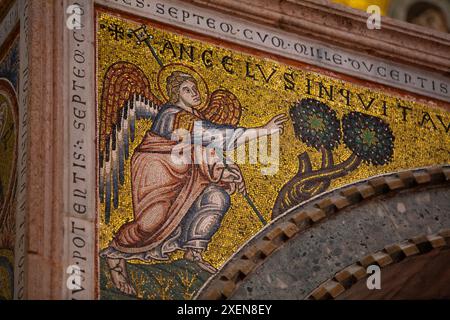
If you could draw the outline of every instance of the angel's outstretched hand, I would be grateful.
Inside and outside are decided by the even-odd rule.
[[[263,128],[271,132],[275,131],[279,131],[281,135],[282,134],[284,129],[284,124],[288,119],[288,117],[284,114],[279,114],[275,116],[267,123],[267,124],[263,126]]]

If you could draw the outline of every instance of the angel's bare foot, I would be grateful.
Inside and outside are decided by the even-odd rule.
[[[212,265],[205,261],[201,255],[201,251],[194,249],[187,249],[187,250],[184,255],[184,259],[197,263],[200,268],[208,272],[213,274],[217,272],[217,269],[212,266]]]
[[[126,263],[124,259],[107,258],[107,261],[112,280],[115,287],[120,291],[126,294],[131,295],[136,295],[136,291],[130,283],[128,278],[128,274],[126,268]]]

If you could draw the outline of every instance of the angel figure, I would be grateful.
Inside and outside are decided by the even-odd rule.
[[[225,149],[236,148],[239,136],[248,140],[256,139],[255,131],[237,126],[241,112],[241,106],[236,96],[227,90],[217,90],[211,94],[206,108],[200,108],[202,100],[197,81],[192,74],[176,70],[166,78],[167,103],[163,104],[151,93],[148,79],[138,67],[126,62],[118,62],[109,69],[104,79],[101,111],[100,138],[106,140],[100,147],[100,195],[107,208],[112,195],[116,207],[118,194],[116,189],[123,179],[123,157],[127,158],[128,140],[134,137],[134,122],[136,118],[153,118],[152,125],[131,157],[131,178],[134,219],[122,225],[108,246],[99,254],[106,258],[112,281],[116,288],[126,294],[136,294],[126,270],[126,260],[158,261],[169,260],[168,253],[178,250],[184,251],[184,258],[195,263],[206,272],[215,273],[216,269],[201,257],[211,239],[218,229],[224,216],[230,207],[230,195],[237,190],[245,194],[245,184],[239,167],[235,164],[224,164],[223,160],[210,163],[173,163],[170,153],[178,141],[172,140],[174,131],[181,128],[192,132],[192,155],[195,148],[208,149],[203,139],[196,139],[193,128],[196,121],[202,121],[202,135],[208,135],[208,131],[222,132],[233,128],[234,134],[230,137],[223,135]],[[282,131],[286,116],[280,113],[262,127],[269,132]],[[124,103],[124,107],[118,108],[112,105]],[[113,94],[117,88],[124,91]],[[117,84],[122,83],[122,90]]]

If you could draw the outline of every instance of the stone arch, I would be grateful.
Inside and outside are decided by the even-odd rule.
[[[450,293],[450,247],[450,228],[433,235],[420,235],[399,243],[388,245],[382,250],[368,255],[359,261],[347,267],[335,274],[333,278],[322,284],[308,295],[307,299],[314,300],[343,299],[450,299]],[[380,269],[380,281],[382,273],[382,281],[378,290],[367,290],[367,283],[368,275],[366,270],[369,265],[377,265]]]
[[[450,227],[450,166],[443,166],[417,169],[378,176],[337,189],[312,199],[278,217],[251,239],[235,254],[224,265],[201,289],[197,295],[197,299],[306,299],[309,294],[344,268],[357,262],[374,252],[381,250],[389,244],[403,241],[414,237],[418,234],[431,235]]]

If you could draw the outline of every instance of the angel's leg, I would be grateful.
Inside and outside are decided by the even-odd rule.
[[[126,263],[125,259],[107,258],[107,261],[112,280],[115,287],[120,291],[126,294],[131,295],[136,295],[136,291],[130,283],[129,278],[126,267]]]
[[[184,258],[197,264],[202,269],[210,273],[215,273],[217,270],[209,263],[203,259],[202,254],[206,249],[212,237],[218,230],[225,214],[228,210],[230,206],[230,195],[222,188],[211,183],[196,200],[185,217],[181,224],[182,232],[180,239],[180,246],[186,250]]]

